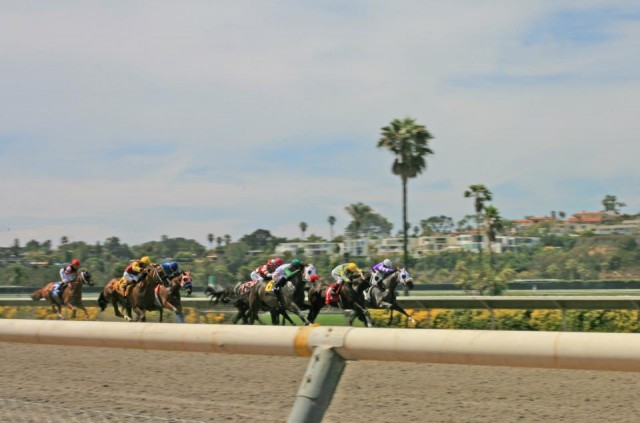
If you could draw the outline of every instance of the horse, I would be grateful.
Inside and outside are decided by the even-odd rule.
[[[244,325],[250,323],[247,313],[250,308],[249,297],[252,287],[256,285],[259,282],[253,280],[245,282],[241,281],[236,283],[229,293],[229,300],[233,299],[233,306],[236,307],[237,311],[236,315],[232,318],[232,323],[237,324],[241,319]],[[280,314],[283,318],[283,324],[288,321],[291,325],[295,325],[295,324],[284,310],[272,310],[263,305],[262,305],[260,310],[270,312],[273,325],[274,324],[278,324]],[[260,317],[256,316],[257,320],[260,324],[264,324]]]
[[[373,327],[373,320],[364,303],[364,291],[369,285],[367,276],[360,274],[360,276],[352,280],[351,283],[343,283],[338,291],[338,301],[334,304],[339,308],[343,310],[352,310],[353,314],[349,320],[349,325],[351,325],[356,317],[368,327]],[[308,301],[310,305],[310,310],[306,318],[313,324],[321,310],[326,304],[327,292],[335,284],[326,284],[319,280],[308,290]]]
[[[381,291],[377,286],[373,278],[377,278],[375,274],[371,277],[371,287],[364,291],[365,303],[366,308],[383,309],[387,308],[390,312],[388,325],[391,325],[394,310],[404,314],[411,323],[417,323],[396,301],[396,288],[399,283],[403,284],[407,289],[413,289],[413,279],[405,268],[402,268],[397,270],[382,281],[385,287],[385,292]]]
[[[224,304],[226,304],[231,300],[232,290],[224,287],[219,284],[214,285],[208,285],[204,290],[205,295],[208,297],[210,305],[216,305],[221,302]]]
[[[145,311],[159,311],[159,322],[163,322],[163,310],[166,309],[176,314],[178,323],[184,323],[184,318],[182,310],[180,290],[185,290],[185,292],[190,292],[192,287],[191,271],[185,271],[172,278],[169,282],[168,286],[162,283],[156,284],[153,290],[153,303],[143,302],[138,303],[134,300],[132,305],[136,311],[136,305],[142,312],[142,316],[136,312],[139,321],[146,321]],[[148,299],[144,295],[142,299]]]
[[[301,264],[302,270],[296,274],[293,278],[280,288],[280,299],[276,298],[271,289],[275,281],[266,282],[264,281],[256,283],[251,289],[249,296],[249,323],[252,324],[255,320],[259,320],[258,314],[261,309],[270,311],[272,319],[272,324],[278,324],[278,314],[282,314],[285,319],[288,319],[287,310],[295,313],[306,325],[310,324],[309,320],[302,314],[302,309],[308,309],[309,307],[305,302],[305,292],[306,284],[311,282],[310,277],[317,274],[316,267],[312,264]],[[294,323],[289,319],[290,324]]]
[[[131,301],[127,302],[122,290],[124,285],[124,277],[118,277],[110,280],[104,287],[99,296],[97,301],[101,311],[105,310],[110,302],[114,309],[115,316],[130,321],[132,320],[132,308]],[[160,265],[154,267],[149,267],[143,270],[144,275],[134,288],[134,289],[139,285],[145,285],[146,279],[152,278],[154,283],[162,283],[162,275],[164,275],[164,271]],[[122,314],[118,306],[121,306],[126,313]],[[133,297],[133,288],[128,296]],[[153,290],[148,290],[152,293]]]
[[[74,282],[69,282],[64,290],[56,296],[52,295],[54,289],[59,282],[50,282],[40,289],[35,291],[31,294],[31,298],[37,301],[44,298],[51,304],[52,309],[60,319],[64,318],[61,311],[63,305],[72,310],[71,319],[76,318],[76,313],[78,308],[84,311],[86,320],[90,319],[88,313],[82,302],[82,290],[84,283],[90,286],[94,285],[89,271],[80,271]]]

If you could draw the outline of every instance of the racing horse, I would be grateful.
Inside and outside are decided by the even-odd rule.
[[[259,282],[251,280],[253,281],[242,282],[242,281],[236,283],[230,291],[229,298],[234,299],[233,306],[236,307],[237,311],[236,315],[232,318],[232,323],[237,324],[241,319],[244,324],[249,324],[250,322],[248,313],[250,308],[249,298],[252,288]],[[281,314],[283,318],[282,322],[283,326],[287,321],[292,325],[296,325],[295,324],[284,310],[277,311],[279,310],[270,309],[262,303],[260,310],[270,312],[271,318],[273,324],[279,324],[279,317]],[[260,317],[256,316],[257,320],[260,324],[264,324]]]
[[[163,310],[166,309],[176,314],[177,322],[184,323],[184,318],[182,308],[180,291],[190,292],[192,288],[191,271],[184,271],[179,274],[170,280],[168,286],[162,283],[156,283],[152,291],[153,296],[145,295],[134,295],[136,288],[142,289],[139,284],[132,291],[132,308],[136,313],[137,317],[136,321],[146,321],[146,311],[159,311],[159,322],[163,322]]]
[[[334,305],[343,310],[352,310],[353,314],[349,320],[349,325],[351,325],[356,317],[368,327],[373,327],[373,320],[364,303],[364,290],[369,286],[369,275],[361,274],[349,283],[343,283],[338,292],[338,301]],[[308,301],[310,305],[310,310],[307,316],[308,320],[313,324],[322,308],[326,306],[327,291],[335,284],[326,284],[319,280],[308,290]]]
[[[40,289],[35,291],[31,294],[31,298],[36,301],[40,300],[44,298],[51,304],[52,309],[57,315],[59,319],[63,319],[62,310],[62,306],[69,308],[72,312],[71,318],[75,319],[78,307],[85,313],[85,317],[88,321],[89,317],[87,310],[83,304],[82,299],[82,290],[84,283],[90,286],[94,285],[89,271],[80,271],[74,281],[67,283],[65,289],[55,297],[53,293],[55,287],[59,286],[60,282],[50,282]]]
[[[226,288],[219,284],[214,285],[208,285],[204,290],[205,295],[208,297],[209,303],[211,305],[216,305],[221,302],[226,305],[230,301],[233,289]]]
[[[413,289],[413,279],[405,268],[402,268],[397,270],[382,281],[386,290],[382,291],[376,286],[374,279],[379,275],[373,274],[371,281],[371,287],[365,290],[364,294],[365,298],[365,305],[367,308],[380,309],[390,309],[388,325],[391,324],[394,310],[404,314],[411,323],[417,323],[397,302],[396,295],[396,289],[398,284],[402,284],[408,289]]]
[[[121,276],[110,280],[105,286],[101,292],[97,301],[101,311],[104,311],[110,302],[114,309],[115,316],[130,321],[132,320],[131,305],[131,301],[128,304],[121,290],[124,283],[124,277]],[[141,282],[134,284],[137,286],[150,278],[154,279],[154,283],[162,283],[162,275],[164,275],[164,271],[161,266],[149,267],[143,270],[144,277],[141,278]],[[125,315],[120,311],[119,306],[125,311]],[[134,293],[132,288],[130,296]]]
[[[286,311],[290,311],[297,315],[306,325],[310,324],[309,320],[302,314],[302,309],[308,309],[309,307],[305,302],[306,284],[311,282],[311,276],[316,275],[317,271],[313,264],[301,264],[302,270],[292,277],[285,285],[280,288],[280,299],[277,298],[269,288],[273,287],[274,281],[266,282],[264,281],[256,283],[251,289],[249,296],[249,323],[252,324],[255,320],[259,320],[258,314],[260,310],[265,310],[271,312],[272,324],[278,324],[278,314],[282,314],[285,319],[289,318]],[[294,323],[289,319],[290,323]]]

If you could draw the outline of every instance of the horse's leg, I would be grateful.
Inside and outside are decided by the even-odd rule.
[[[283,320],[282,325],[284,326],[286,322],[289,322],[291,326],[297,326],[296,324],[290,317],[286,312],[287,311],[283,310],[281,311],[283,318]]]
[[[115,316],[117,317],[124,318],[123,314],[121,313],[119,309],[117,300],[114,295],[112,298],[112,305],[114,309]]]
[[[416,320],[405,311],[400,305],[395,302],[392,304],[391,311],[396,310],[405,315],[409,321],[410,322],[416,324],[417,324]]]
[[[393,317],[393,311],[394,311],[393,307],[390,307],[389,310],[389,316],[388,325],[386,326],[391,326],[392,321]]]
[[[84,313],[85,314],[85,318],[86,320],[90,320],[88,311],[87,311],[86,307],[82,304],[78,306]]]
[[[270,313],[271,317],[272,325],[276,325],[276,326],[280,324],[279,313],[277,310],[271,310]],[[283,318],[283,322],[284,324],[284,320]]]
[[[291,303],[290,307],[289,305],[289,310],[292,311],[304,322],[305,326],[306,326],[311,324],[308,319],[304,316],[299,308],[295,303]],[[294,325],[293,323],[289,318],[289,322],[290,320],[293,326]]]

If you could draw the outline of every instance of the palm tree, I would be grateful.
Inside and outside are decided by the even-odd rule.
[[[231,240],[231,236],[227,234],[223,236],[225,237],[224,238],[225,246],[228,246],[230,244]]]
[[[486,227],[487,241],[489,250],[491,265],[493,268],[494,260],[493,251],[490,244],[495,242],[497,238],[497,234],[502,231],[504,227],[502,219],[497,208],[493,205],[489,205],[485,207],[484,214],[484,220]]]
[[[485,202],[492,200],[492,193],[487,189],[485,185],[481,184],[476,184],[469,186],[469,189],[464,192],[464,197],[467,198],[474,197],[474,208],[476,215],[476,227],[479,238],[480,235],[480,222],[482,219],[482,213],[485,207]],[[482,250],[481,246],[479,249],[481,255]]]
[[[308,226],[306,222],[302,221],[299,225],[301,232],[302,236],[302,240],[304,240],[305,236],[305,232],[306,232]]]
[[[333,216],[329,216],[328,218],[328,222],[330,226],[330,241],[333,241],[334,236],[333,235],[333,228],[336,222],[336,218]]]
[[[214,234],[210,233],[207,235],[207,239],[209,243],[210,248],[211,248],[215,239],[215,238]]]
[[[407,179],[416,177],[426,169],[426,157],[435,153],[429,148],[429,142],[433,137],[425,127],[416,123],[414,119],[408,117],[402,120],[396,118],[387,126],[382,128],[381,137],[377,144],[377,148],[386,148],[396,156],[392,166],[392,174],[400,176],[402,183],[403,207],[403,235],[404,265],[408,268],[407,233]]]

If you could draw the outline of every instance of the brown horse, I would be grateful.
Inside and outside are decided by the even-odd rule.
[[[152,284],[154,288],[156,283],[162,283],[162,279],[164,272],[161,265],[144,269],[141,279],[131,291],[128,296],[129,302],[125,297],[123,290],[125,284],[124,277],[113,278],[105,285],[98,298],[98,304],[102,312],[106,309],[110,302],[114,309],[115,316],[130,321],[132,320],[132,304],[133,291],[140,285],[145,288],[143,291],[147,291],[146,286]],[[148,293],[153,296],[153,288],[151,288]],[[125,312],[124,314],[120,312],[119,305]]]
[[[31,298],[37,301],[45,298],[51,305],[52,309],[60,319],[64,318],[61,311],[63,306],[72,310],[71,318],[75,318],[78,308],[84,311],[86,320],[90,319],[88,313],[82,302],[82,290],[84,283],[90,286],[94,285],[89,271],[80,271],[77,276],[76,280],[68,283],[64,290],[56,296],[53,295],[54,287],[61,282],[50,282],[40,289],[35,291],[31,294]]]
[[[349,321],[350,326],[356,317],[368,327],[373,327],[373,320],[365,306],[364,291],[369,285],[368,281],[370,277],[361,274],[360,276],[352,280],[351,283],[343,283],[338,292],[338,302],[330,304],[344,310],[352,310],[353,314]],[[307,316],[308,320],[313,324],[321,309],[326,305],[326,301],[327,293],[333,284],[326,284],[319,280],[308,290],[308,301],[310,305],[310,310]]]
[[[163,284],[166,279],[162,266],[158,266],[149,270],[149,276],[142,282],[135,285],[131,291],[130,297],[131,309],[136,315],[135,322],[146,322],[146,311],[160,311],[159,321],[162,322],[163,316],[163,309],[166,308],[174,312],[178,315],[178,321],[183,322],[181,302],[180,301],[180,290],[183,285],[188,286],[190,289],[192,285],[190,273],[183,272],[171,280],[168,287]]]
[[[137,317],[136,321],[146,321],[146,311],[159,311],[159,322],[163,322],[163,310],[166,309],[176,314],[178,323],[184,323],[184,319],[181,302],[180,290],[183,289],[187,292],[190,292],[192,286],[191,271],[185,271],[170,280],[168,287],[161,283],[156,284],[152,291],[153,295],[151,297],[143,291],[144,287],[140,285],[133,288],[132,295],[132,308],[136,313]]]

